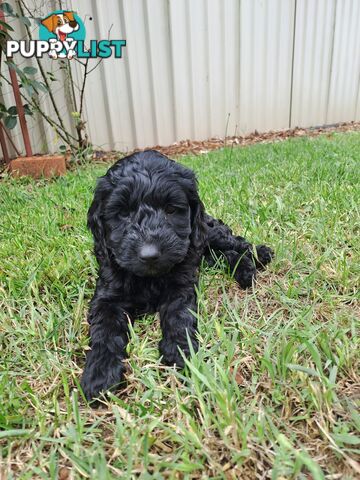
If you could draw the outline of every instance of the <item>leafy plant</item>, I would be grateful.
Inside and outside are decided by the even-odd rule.
[[[18,68],[13,61],[5,61],[8,67],[15,70],[21,81],[21,85],[27,90],[30,95],[35,92],[45,89],[43,84],[32,78],[38,71],[35,67],[27,66],[23,69]],[[3,102],[0,102],[0,119],[9,130],[13,129],[17,125],[18,117],[17,107],[14,105],[7,108]],[[14,32],[13,28],[5,21],[0,21],[1,30],[0,31],[1,54],[3,50],[6,42],[12,38],[9,32]],[[0,8],[7,16],[16,17],[23,23],[27,25],[30,24],[30,20],[21,15],[14,13],[13,7],[8,3],[0,3]],[[24,107],[25,115],[32,115],[33,111],[30,105],[27,103]]]

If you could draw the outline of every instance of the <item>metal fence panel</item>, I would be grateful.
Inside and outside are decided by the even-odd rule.
[[[291,127],[302,126],[313,126],[326,124],[326,120],[329,92],[332,58],[336,0],[297,0],[296,9],[293,65]]]
[[[327,109],[326,123],[333,123],[356,118],[356,110],[359,93],[360,67],[360,2],[354,2],[351,0],[343,0],[337,3],[336,14],[336,18],[334,23],[333,52],[331,67],[331,75],[329,91],[329,99]]]
[[[123,59],[106,59],[88,76],[85,94],[85,113],[89,136],[94,145],[107,149],[130,150],[134,148],[160,144],[165,145],[181,139],[205,139],[211,137],[282,129],[298,126],[313,126],[360,119],[360,2],[356,0],[112,0],[103,3],[93,0],[61,1],[63,8],[74,9],[85,19],[88,39],[125,38],[127,42]],[[73,112],[78,106],[71,105],[64,81],[67,69],[59,70],[60,62],[43,59],[44,68],[56,72],[60,79],[51,86],[63,121],[74,130]],[[34,152],[54,151],[64,142],[44,120],[36,115],[28,120]],[[38,16],[45,15],[60,2],[41,2],[26,0],[30,9],[39,4]],[[41,93],[41,101],[47,114],[56,120],[54,109],[48,95]],[[8,106],[13,105],[11,88],[3,83],[0,93]],[[81,84],[82,67],[72,61],[71,67],[77,86]],[[23,149],[19,127],[12,132],[17,147]],[[24,35],[23,28],[17,26],[16,39]],[[33,26],[33,35],[37,38],[37,27]]]

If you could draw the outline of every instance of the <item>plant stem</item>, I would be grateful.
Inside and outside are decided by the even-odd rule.
[[[69,144],[71,143],[70,138],[75,139],[66,129],[63,121],[57,106],[51,87],[39,58],[35,58],[42,77],[45,84],[48,90],[49,96],[60,125],[63,132],[67,140],[65,141]],[[23,0],[18,0],[19,9],[22,16],[24,16]],[[29,27],[25,24],[26,31],[29,39],[32,40],[32,36]]]

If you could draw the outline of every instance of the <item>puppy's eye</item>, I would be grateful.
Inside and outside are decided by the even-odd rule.
[[[167,205],[165,208],[165,212],[170,215],[175,213],[177,209],[175,209],[177,208],[171,205]]]
[[[60,26],[62,23],[60,19],[57,21],[57,25]]]
[[[127,217],[130,215],[130,210],[125,208],[122,209],[118,212],[119,216],[124,217],[122,218]]]

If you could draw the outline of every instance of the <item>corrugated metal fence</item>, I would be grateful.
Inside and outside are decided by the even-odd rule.
[[[89,76],[85,94],[87,127],[91,141],[102,148],[124,150],[158,144],[166,145],[181,139],[205,139],[211,137],[281,129],[298,126],[314,126],[360,119],[360,0],[109,0],[101,2],[93,0],[80,0],[75,2],[60,2],[63,8],[75,9],[85,21],[88,39],[105,39],[111,26],[110,38],[127,39],[124,59],[107,59]],[[36,151],[56,150],[61,142],[48,125],[36,116],[29,121],[33,146]],[[70,105],[63,80],[66,70],[59,70],[59,62],[44,59],[47,68],[60,77],[53,88],[64,122],[71,125],[74,106]],[[45,16],[53,9],[59,8],[59,2],[28,1],[29,8],[37,11],[38,16]],[[55,113],[46,93],[41,96],[50,117]],[[73,60],[72,68],[75,79],[79,80],[80,70]],[[3,87],[5,102],[12,101],[8,86]],[[17,129],[14,138],[23,149]],[[33,24],[34,37],[37,38],[37,27]]]

